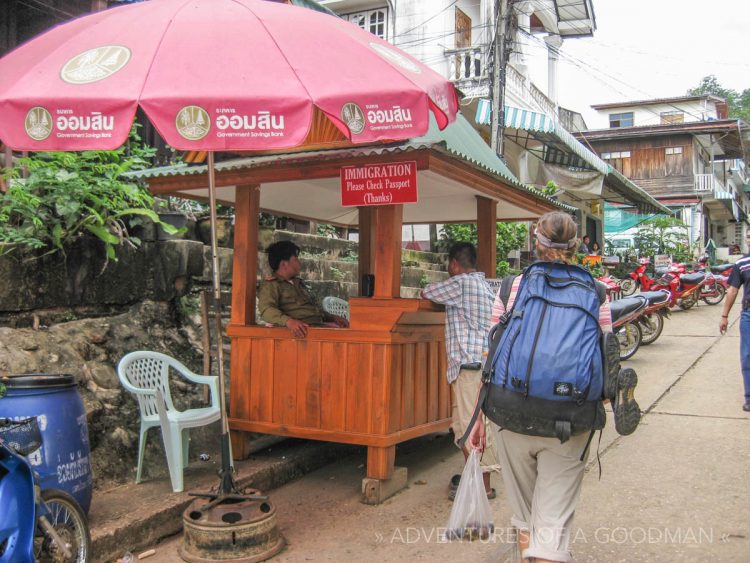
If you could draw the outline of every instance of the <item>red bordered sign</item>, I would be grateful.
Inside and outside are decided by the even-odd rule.
[[[340,172],[341,182],[341,196],[342,206],[362,206],[413,203],[417,203],[417,161],[412,161],[342,167]]]

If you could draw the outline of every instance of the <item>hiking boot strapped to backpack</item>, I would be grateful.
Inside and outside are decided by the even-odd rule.
[[[634,431],[640,417],[638,405],[632,398],[632,391],[637,381],[632,370],[620,370],[616,336],[601,333],[599,322],[599,308],[606,298],[605,292],[586,269],[561,263],[537,262],[525,270],[513,307],[507,309],[513,278],[504,278],[498,293],[506,306],[506,313],[490,332],[489,354],[483,373],[484,382],[475,414],[466,432],[465,439],[473,426],[480,407],[488,417],[500,427],[522,434],[557,438],[562,442],[568,441],[570,436],[603,428],[606,421],[601,399],[612,399],[616,423],[626,419],[628,424],[615,424],[619,433],[628,434]],[[630,400],[625,402],[614,400],[616,396],[622,397],[625,389]],[[618,416],[619,405],[627,407],[627,415]]]

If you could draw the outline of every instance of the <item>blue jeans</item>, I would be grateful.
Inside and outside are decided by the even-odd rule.
[[[750,405],[750,309],[741,312],[740,327],[740,344],[741,366],[743,376],[745,397],[745,403]]]

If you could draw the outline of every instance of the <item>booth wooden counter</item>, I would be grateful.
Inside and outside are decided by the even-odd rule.
[[[258,432],[368,446],[367,477],[383,480],[393,476],[396,444],[429,433],[448,430],[451,414],[451,393],[446,378],[446,358],[444,336],[444,311],[427,300],[359,297],[350,299],[351,328],[310,328],[307,338],[294,338],[286,328],[230,325],[228,332],[231,338],[231,369],[230,427],[236,431]]]

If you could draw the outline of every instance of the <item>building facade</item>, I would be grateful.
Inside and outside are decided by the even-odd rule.
[[[729,118],[726,101],[710,94],[607,104],[593,106],[606,128],[581,131],[577,136],[591,146],[601,158],[647,191],[660,202],[672,208],[689,227],[691,242],[703,249],[712,241],[717,250],[717,257],[725,258],[739,250],[747,251],[744,241],[750,209],[750,200],[746,191],[749,181],[747,165],[750,154],[750,129],[744,121]]]

